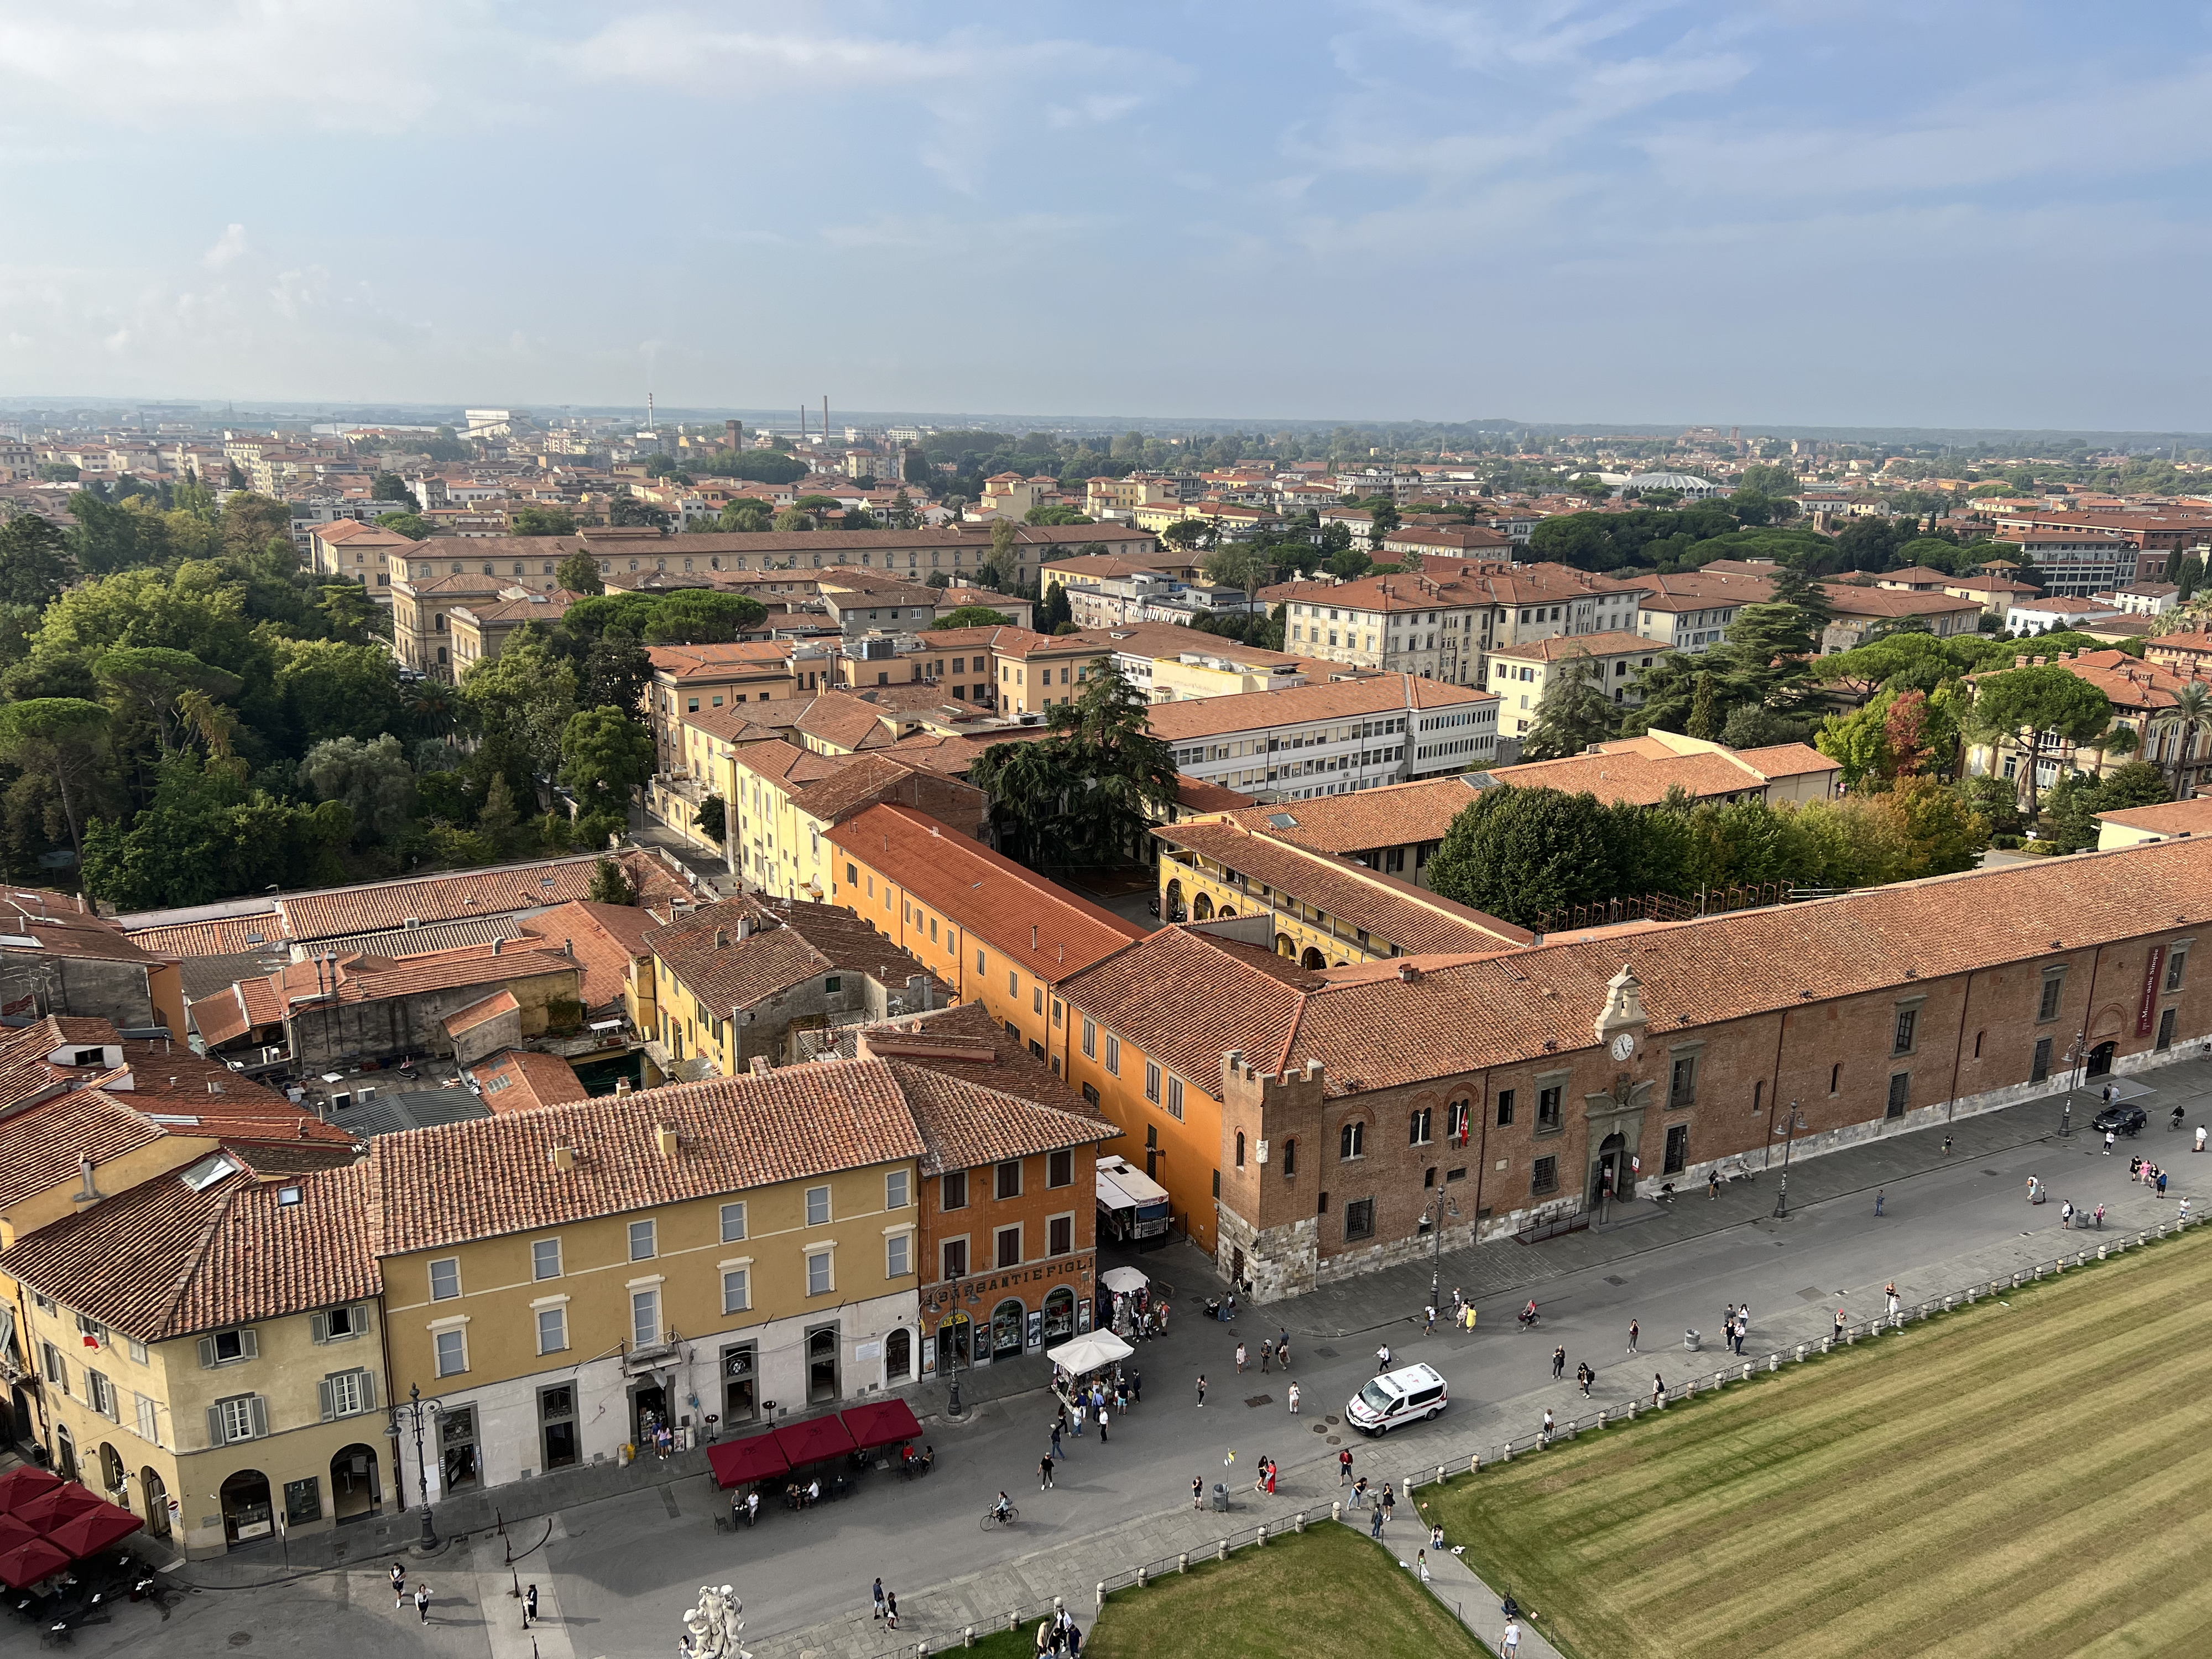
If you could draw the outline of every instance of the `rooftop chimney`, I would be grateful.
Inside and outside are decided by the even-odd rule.
[[[677,1130],[665,1125],[660,1125],[656,1127],[655,1136],[657,1150],[663,1159],[671,1160],[676,1158],[680,1149],[680,1139]]]
[[[773,1069],[769,1058],[763,1054],[756,1054],[750,1058],[750,1067],[751,1074],[757,1077],[768,1077]]]
[[[1417,982],[1421,975],[1421,971],[1418,965],[1410,961],[1401,961],[1397,966],[1397,975],[1401,981],[1409,984]]]
[[[632,1082],[628,1077],[617,1078],[615,1091],[617,1096],[625,1095],[632,1091]]]
[[[575,1167],[575,1154],[574,1149],[567,1146],[556,1146],[550,1149],[550,1159],[553,1168],[559,1172],[573,1172]]]
[[[714,933],[714,945],[718,950],[728,948],[730,941],[728,933],[724,929],[717,928]]]

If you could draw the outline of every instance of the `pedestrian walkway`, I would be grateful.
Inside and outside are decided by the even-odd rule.
[[[1464,1558],[1450,1553],[1449,1538],[1445,1550],[1430,1552],[1431,1591],[1453,1611],[1470,1632],[1496,1652],[1506,1620],[1502,1610],[1503,1595],[1487,1584],[1466,1565]],[[1538,1623],[1524,1613],[1520,1622],[1519,1659],[1560,1659],[1559,1654],[1542,1633]]]

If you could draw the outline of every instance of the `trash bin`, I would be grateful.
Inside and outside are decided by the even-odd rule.
[[[1231,1508],[1228,1489],[1224,1484],[1218,1482],[1212,1486],[1212,1502],[1214,1511],[1227,1513]]]
[[[1698,1352],[1700,1348],[1701,1338],[1700,1333],[1694,1329],[1690,1329],[1686,1332],[1684,1341],[1685,1351],[1692,1352]]]

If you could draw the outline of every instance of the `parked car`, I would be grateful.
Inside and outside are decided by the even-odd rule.
[[[1440,1373],[1426,1364],[1416,1364],[1374,1378],[1347,1402],[1346,1417],[1352,1426],[1373,1437],[1405,1423],[1434,1418],[1441,1413],[1449,1401],[1448,1383]]]
[[[2131,1137],[2146,1126],[2147,1114],[2141,1106],[2116,1103],[2101,1110],[2093,1121],[2093,1130],[2100,1133],[2110,1132]]]

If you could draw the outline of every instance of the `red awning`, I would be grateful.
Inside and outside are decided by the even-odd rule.
[[[45,1539],[34,1539],[0,1554],[0,1583],[15,1589],[26,1589],[65,1568],[71,1558]]]
[[[873,1402],[842,1412],[840,1417],[859,1449],[871,1449],[920,1437],[921,1425],[905,1400],[894,1398]]]
[[[67,1482],[20,1504],[14,1512],[16,1516],[41,1534],[51,1534],[63,1522],[101,1507],[104,1501],[82,1485]]]
[[[133,1512],[105,1501],[96,1508],[64,1522],[48,1534],[48,1541],[78,1560],[95,1554],[140,1529],[143,1523]]]
[[[0,1476],[0,1514],[13,1513],[23,1504],[64,1484],[58,1477],[46,1469],[23,1466]]]
[[[830,1459],[854,1450],[854,1440],[843,1424],[836,1417],[826,1417],[783,1425],[775,1431],[775,1439],[793,1468]]]
[[[0,1554],[11,1550],[40,1536],[37,1531],[11,1515],[0,1515]]]
[[[789,1466],[773,1431],[736,1441],[714,1443],[707,1449],[710,1465],[720,1486],[726,1489],[765,1480],[787,1473]]]

